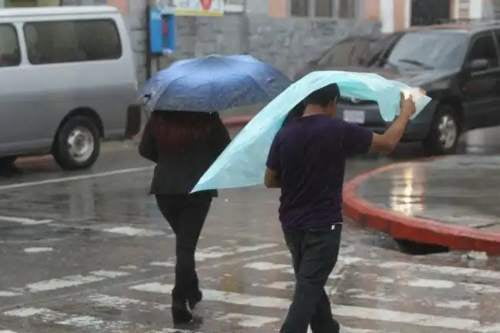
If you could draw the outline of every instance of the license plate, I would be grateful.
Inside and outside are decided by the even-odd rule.
[[[364,111],[350,110],[345,110],[343,114],[343,118],[346,122],[358,124],[364,124],[365,122],[365,113]]]

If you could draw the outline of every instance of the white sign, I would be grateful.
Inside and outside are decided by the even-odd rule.
[[[354,110],[345,110],[343,114],[343,117],[346,122],[358,124],[364,124],[365,122],[365,113],[364,111]]]
[[[222,16],[224,13],[224,0],[174,0],[176,15],[181,16]]]

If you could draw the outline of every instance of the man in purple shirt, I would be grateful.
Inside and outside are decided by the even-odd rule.
[[[269,154],[265,179],[266,186],[270,188],[281,188],[280,219],[288,248],[291,252],[296,279],[296,287],[292,303],[280,333],[306,333],[309,325],[314,333],[339,333],[339,324],[332,316],[329,298],[324,290],[326,282],[336,263],[339,251],[342,225],[342,192],[346,158],[352,155],[373,152],[390,153],[399,142],[411,117],[415,112],[415,106],[412,100],[402,98],[400,115],[383,135],[378,135],[366,129],[335,118],[336,110],[336,100],[340,95],[338,86],[333,84],[316,91],[305,98],[303,115],[287,122],[274,139]]]

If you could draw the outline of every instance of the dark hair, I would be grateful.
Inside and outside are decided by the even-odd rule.
[[[305,104],[301,101],[289,112],[284,121],[282,125],[282,127],[284,127],[294,120],[302,117],[304,113],[305,109]]]
[[[223,126],[218,113],[209,113],[182,111],[155,111],[152,115],[152,128],[153,134],[157,141],[160,150],[171,152],[182,152],[201,141],[208,139],[217,127]]]
[[[305,105],[311,104],[318,105],[325,107],[331,102],[336,100],[340,96],[340,92],[339,88],[337,84],[331,84],[315,91],[306,97],[303,101]]]

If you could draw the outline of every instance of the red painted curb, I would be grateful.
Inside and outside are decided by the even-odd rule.
[[[231,117],[223,118],[223,123],[228,127],[239,127],[244,126],[254,117],[252,116],[235,116]]]
[[[393,169],[403,167],[409,163],[398,163],[373,170],[358,176],[344,185],[344,211],[345,215],[358,222],[374,229],[382,231],[389,234],[397,239],[403,239],[417,242],[444,246],[454,250],[468,250],[483,251],[493,255],[500,255],[500,233],[493,234],[484,232],[471,228],[460,226],[455,226],[432,220],[407,216],[397,212],[380,208],[360,197],[356,194],[359,187],[368,179],[373,176],[387,171]]]

